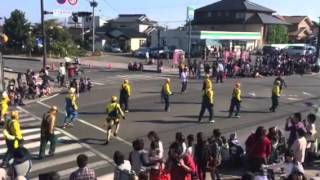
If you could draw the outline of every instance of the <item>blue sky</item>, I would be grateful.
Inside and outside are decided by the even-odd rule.
[[[97,0],[99,4],[97,8],[97,14],[103,16],[110,18],[116,17],[120,13],[143,13],[148,15],[152,19],[158,21],[163,25],[167,25],[170,27],[175,27],[183,24],[186,18],[186,8],[188,5],[196,8],[218,1],[219,0]],[[320,11],[318,10],[320,6],[320,0],[307,0],[302,4],[301,0],[250,0],[256,3],[267,7],[277,11],[277,14],[286,15],[307,15],[315,21],[320,15]],[[1,0],[2,2],[0,8],[0,17],[9,16],[11,11],[15,9],[19,9],[25,12],[28,19],[32,22],[40,22],[40,0]],[[54,0],[45,0],[45,10],[61,10],[78,11],[83,10],[90,11],[89,0],[78,0],[78,4],[76,6],[72,6],[67,3],[64,5],[60,5]]]

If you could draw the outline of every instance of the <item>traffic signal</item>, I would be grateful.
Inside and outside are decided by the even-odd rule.
[[[72,16],[72,20],[76,23],[78,23],[78,16],[74,14]]]

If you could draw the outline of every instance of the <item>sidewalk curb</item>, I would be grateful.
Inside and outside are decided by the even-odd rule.
[[[49,96],[38,98],[37,98],[33,100],[27,100],[23,103],[26,105],[29,105],[33,103],[37,103],[36,102],[44,100],[49,98],[52,97],[59,95],[63,92],[63,89],[59,91],[57,91],[53,93]]]
[[[18,60],[24,61],[22,60],[27,61],[41,61],[41,59],[32,58],[26,57],[12,56],[5,56],[4,54],[3,58],[6,59],[8,59],[11,60],[9,59]]]

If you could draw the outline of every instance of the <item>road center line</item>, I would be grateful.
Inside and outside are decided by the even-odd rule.
[[[98,126],[92,124],[82,119],[78,118],[77,119],[78,121],[84,124],[101,132],[106,133],[106,130]],[[123,143],[130,146],[131,148],[132,144],[132,143],[118,136],[116,137],[114,137],[114,138]],[[42,102],[38,101],[37,103],[45,107],[50,108],[51,106]],[[59,111],[61,114],[65,114],[61,112],[65,112],[60,110]]]

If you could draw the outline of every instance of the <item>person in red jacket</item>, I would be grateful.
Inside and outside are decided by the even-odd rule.
[[[254,134],[251,134],[248,138],[245,143],[246,147],[246,153],[247,151],[249,170],[252,172],[258,172],[263,164],[266,164],[267,160],[267,159],[271,154],[271,146],[272,148],[271,141],[267,138],[266,134],[266,130],[263,126],[259,126]]]
[[[170,173],[171,179],[172,180],[192,180],[192,174],[196,174],[196,167],[192,157],[189,153],[183,153],[183,148],[181,144],[175,142],[170,146],[169,151],[169,157],[166,164],[166,169],[168,169]]]

